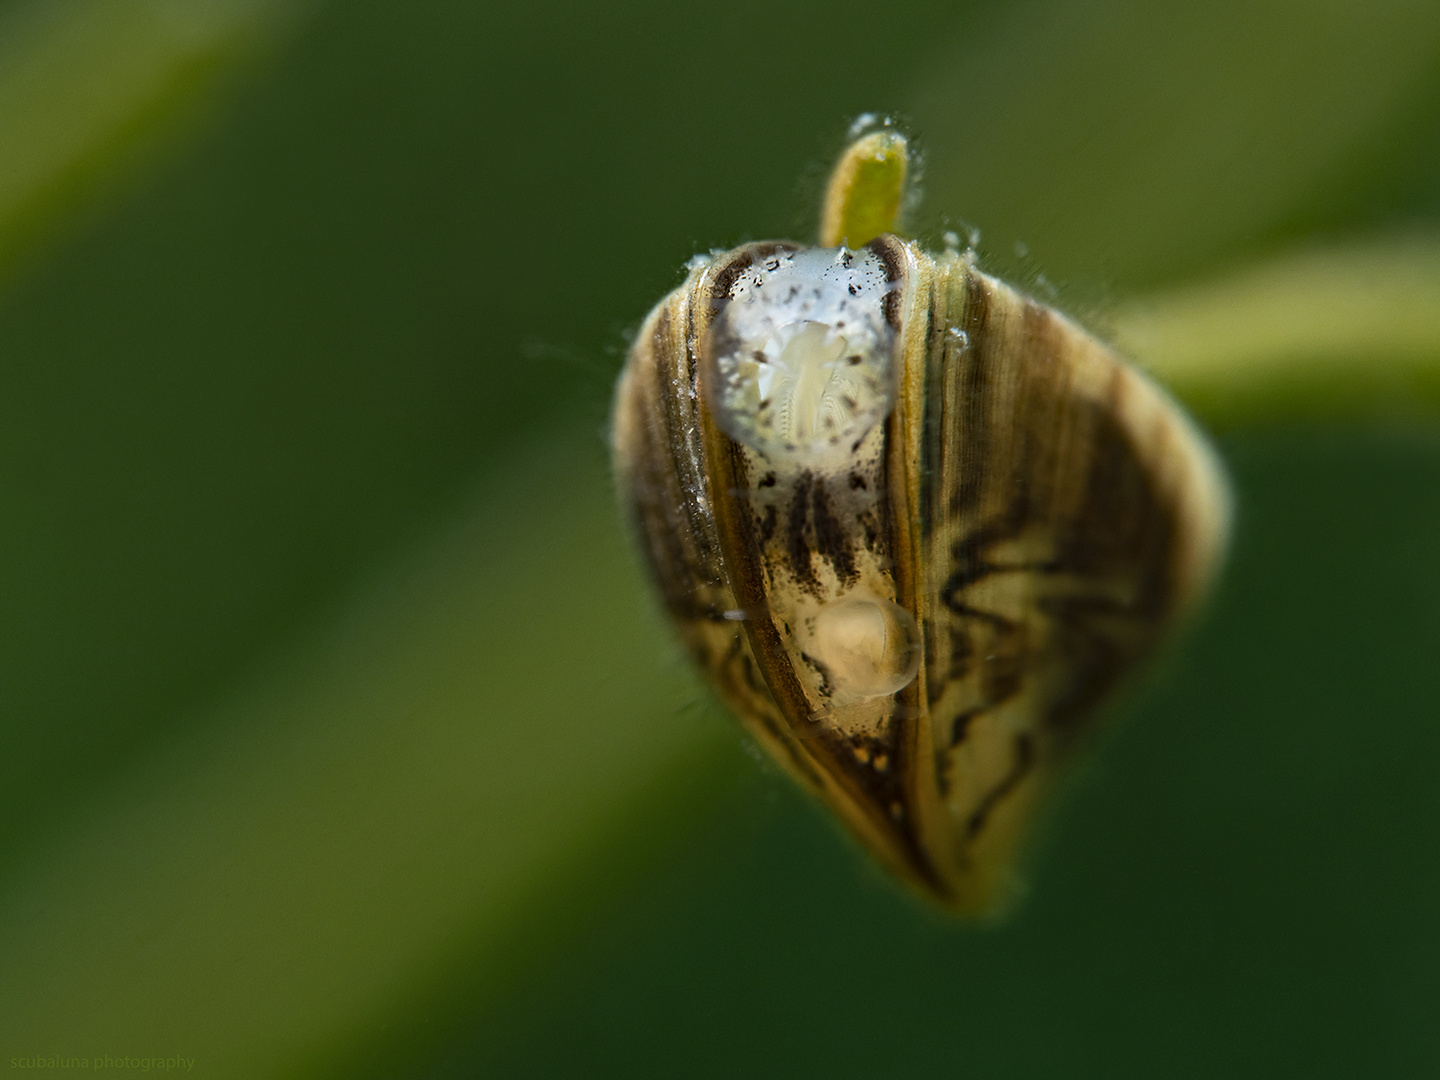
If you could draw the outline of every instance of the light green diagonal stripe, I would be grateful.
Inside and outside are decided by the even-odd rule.
[[[103,172],[165,122],[191,108],[207,85],[233,61],[265,38],[298,6],[285,0],[29,0],[6,10],[0,20],[0,267],[9,261]]]

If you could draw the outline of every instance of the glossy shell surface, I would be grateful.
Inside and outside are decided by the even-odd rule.
[[[1167,395],[1074,322],[981,272],[962,255],[936,256],[888,234],[857,251],[757,242],[696,263],[684,284],[653,309],[637,337],[617,390],[612,433],[619,488],[666,607],[690,653],[754,738],[797,779],[827,803],[871,851],[930,898],[958,913],[992,911],[1012,893],[1014,858],[1035,810],[1116,691],[1203,591],[1222,558],[1229,510],[1224,479],[1207,444]]]

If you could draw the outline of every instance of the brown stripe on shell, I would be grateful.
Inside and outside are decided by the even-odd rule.
[[[1071,322],[957,260],[948,265],[949,287],[935,290],[922,450],[924,474],[935,487],[925,499],[933,617],[924,625],[926,682],[941,786],[957,817],[956,889],[987,879],[981,865],[1003,856],[986,837],[1013,803],[1028,805],[1055,763],[1069,756],[1102,707],[1160,639],[1193,588],[1180,588],[1182,566],[1194,581],[1208,577],[1209,565],[1195,566],[1197,552],[1212,561],[1223,525],[1223,496],[1204,447],[1159,392]],[[1019,828],[1012,813],[1003,830]]]
[[[916,829],[916,796],[910,781],[919,744],[918,703],[910,699],[904,705],[911,718],[890,717],[878,732],[866,737],[864,760],[857,756],[854,740],[813,713],[775,623],[768,616],[769,560],[776,556],[797,585],[820,601],[825,595],[819,574],[825,566],[842,590],[857,579],[860,550],[881,558],[894,549],[894,513],[889,505],[884,470],[888,458],[882,447],[877,456],[880,472],[873,482],[853,483],[853,469],[822,477],[805,469],[777,488],[772,465],[747,463],[747,449],[724,433],[702,409],[711,489],[716,495],[715,514],[727,573],[740,609],[746,612],[745,632],[775,701],[814,764],[826,774],[829,797],[863,813],[869,825],[856,828],[872,847],[881,842],[893,867],[936,893],[945,888]],[[891,240],[897,251],[879,246],[892,281],[903,264],[904,249]],[[751,504],[750,469],[756,470],[755,492],[773,490],[774,501],[761,509]],[[824,691],[826,675],[813,659],[800,652],[795,659],[815,672]],[[716,284],[712,312],[740,273],[726,272],[724,289]],[[855,509],[858,491],[874,506],[863,514]],[[898,325],[899,308],[891,305],[886,316]]]

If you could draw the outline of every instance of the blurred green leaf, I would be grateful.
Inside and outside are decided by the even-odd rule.
[[[1119,344],[1212,424],[1320,418],[1351,421],[1368,417],[1435,416],[1440,409],[1440,242],[1414,235],[1397,239],[1304,251],[1266,261],[1217,280],[1147,297],[1115,315]]]
[[[95,185],[98,177],[134,155],[138,144],[152,142],[156,131],[193,109],[218,76],[275,30],[281,15],[292,15],[296,4],[287,0],[27,0],[0,11],[0,267],[11,261]]]

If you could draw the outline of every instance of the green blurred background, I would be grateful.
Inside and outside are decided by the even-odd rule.
[[[1440,1071],[1440,67],[1440,8],[1428,0],[1321,2],[732,3],[721,7],[264,0],[0,0],[0,1068],[40,1059],[182,1057],[210,1077],[897,1076],[1432,1076]],[[853,115],[878,108],[899,114],[925,151],[919,235],[978,228],[983,264],[1125,341],[1214,428],[1239,492],[1234,561],[1207,614],[1131,698],[1044,831],[1020,908],[993,928],[948,924],[902,895],[743,742],[685,665],[630,555],[610,495],[603,427],[626,336],[696,250],[812,230],[820,180]]]

